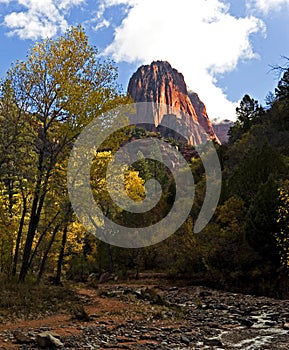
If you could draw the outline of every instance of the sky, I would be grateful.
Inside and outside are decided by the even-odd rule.
[[[166,60],[184,76],[188,89],[195,91],[206,105],[210,120],[235,119],[235,110],[244,94],[248,94],[264,106],[267,94],[274,90],[280,78],[272,66],[285,66],[289,62],[283,57],[289,57],[289,0],[103,0],[0,0],[0,77],[4,78],[11,64],[17,60],[25,60],[29,48],[36,42],[48,37],[56,38],[71,26],[81,24],[85,29],[91,44],[98,48],[100,55],[112,57],[119,68],[119,81],[125,92],[130,77],[141,64],[149,64],[155,60]]]

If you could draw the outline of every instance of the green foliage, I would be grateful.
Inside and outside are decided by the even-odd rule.
[[[195,182],[195,203],[187,220],[177,232],[166,240],[152,247],[128,250],[110,246],[87,234],[72,212],[67,192],[66,175],[68,159],[74,141],[83,129],[91,120],[114,107],[130,102],[129,98],[121,93],[116,82],[117,69],[110,59],[101,60],[98,50],[91,46],[82,26],[70,28],[62,37],[37,42],[28,53],[27,60],[13,64],[0,86],[0,272],[14,278],[20,272],[20,282],[28,277],[36,280],[35,271],[39,280],[46,271],[57,276],[58,282],[62,267],[68,278],[84,280],[90,272],[101,272],[105,270],[115,270],[124,276],[144,270],[159,270],[168,272],[171,276],[188,275],[220,287],[235,287],[239,289],[276,273],[276,268],[282,264],[287,270],[289,255],[288,221],[289,111],[289,70],[285,68],[274,94],[270,93],[266,111],[258,103],[246,93],[236,110],[237,121],[230,131],[230,140],[227,146],[216,145],[223,173],[223,188],[220,203],[212,220],[200,234],[192,235],[194,225],[206,194],[206,177],[201,159],[195,156],[189,163]],[[165,157],[177,163],[177,158],[163,152],[157,140],[168,142],[180,150],[185,149],[180,142],[137,127],[128,127],[117,131],[106,140],[96,154],[91,169],[91,186],[96,202],[111,219],[137,229],[140,222],[151,226],[170,212],[175,196],[174,181],[166,166],[161,164]],[[144,183],[151,178],[157,179],[162,185],[162,196],[156,207],[143,215],[130,213],[113,204],[107,189],[106,171],[115,151],[123,144],[133,139],[148,137],[154,140],[151,157],[159,160],[145,160],[141,149],[138,154],[139,160],[130,167],[113,174],[113,194],[138,201],[145,197]],[[109,126],[112,120],[108,114],[104,122]],[[188,199],[185,192],[182,198],[184,202]],[[97,227],[103,223],[99,220]]]
[[[270,176],[278,176],[284,172],[286,168],[280,153],[270,146],[269,144],[265,143],[260,149],[256,148],[250,149],[250,145],[247,145],[247,150],[233,172],[228,181],[228,192],[239,196],[245,201],[247,205],[254,199],[260,185],[266,182]]]
[[[278,83],[278,85],[276,89],[275,90],[275,94],[276,98],[278,101],[286,99],[288,100],[289,96],[289,69],[287,69],[283,74],[282,78],[281,79]]]
[[[277,214],[276,212],[277,218],[277,222],[278,226],[276,232],[276,240],[281,262],[283,266],[287,269],[289,268],[289,180],[285,180],[278,189],[279,197],[278,195],[279,202],[278,200]]]
[[[249,208],[244,226],[244,231],[248,242],[261,256],[266,262],[275,266],[280,266],[280,261],[275,236],[278,229],[277,217],[278,199],[278,195],[277,186],[272,175],[266,183],[260,185],[255,199],[251,204]]]
[[[1,193],[0,204],[1,208],[0,227],[7,227],[2,235],[2,257],[0,265],[8,274],[17,272],[21,262],[20,281],[24,280],[30,268],[39,269],[39,279],[47,266],[52,272],[56,265],[65,263],[65,244],[71,252],[71,239],[75,234],[75,228],[69,224],[75,219],[71,216],[66,185],[66,175],[67,161],[74,141],[82,129],[95,117],[101,113],[121,103],[126,103],[129,99],[120,93],[116,80],[118,70],[110,59],[104,60],[98,57],[98,50],[90,45],[82,27],[78,26],[70,29],[62,36],[56,39],[49,39],[36,43],[29,52],[25,61],[15,63],[8,72],[6,80],[1,82],[0,97],[0,189]],[[81,238],[82,231],[78,226]]]
[[[217,212],[217,220],[221,227],[223,232],[225,235],[230,234],[235,236],[239,234],[246,211],[244,202],[241,198],[236,196],[232,196],[222,205],[219,206]]]
[[[264,112],[262,107],[259,106],[258,102],[246,94],[240,102],[240,106],[236,108],[236,112],[237,120],[234,126],[230,129],[229,134],[229,143],[231,144],[242,137],[242,135],[249,131],[252,126],[260,121],[261,117]]]

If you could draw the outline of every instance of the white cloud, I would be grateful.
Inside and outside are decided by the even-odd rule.
[[[69,9],[75,6],[77,6],[83,3],[86,0],[62,0],[58,2],[59,4],[59,8],[62,9]]]
[[[140,1],[138,0],[103,0],[102,3],[105,7],[109,7],[119,5],[131,5],[131,6],[135,5]]]
[[[268,14],[272,11],[279,11],[284,9],[284,6],[287,6],[287,8],[289,4],[289,0],[247,0],[247,6],[249,9],[253,9],[258,10],[266,14]]]
[[[114,23],[112,18],[105,18],[107,8],[120,5],[125,6],[126,12],[121,11],[125,17],[120,26],[114,28],[114,41],[106,48],[106,53],[112,55],[116,61],[123,61],[140,64],[147,64],[156,59],[167,60],[177,69],[184,74],[188,87],[197,92],[206,105],[210,117],[234,118],[236,103],[228,100],[226,94],[217,84],[218,74],[224,74],[234,70],[241,60],[249,60],[257,57],[250,42],[250,34],[265,31],[265,26],[262,21],[253,16],[237,18],[230,14],[229,9],[224,0],[97,0],[98,6],[96,15],[97,23],[93,30],[110,27]],[[90,0],[0,0],[0,3],[17,3],[19,10],[12,10],[4,18],[4,23],[9,29],[9,35],[15,35],[23,39],[36,39],[50,37],[66,30],[68,26],[68,16],[70,8],[86,3],[93,12],[94,1]],[[289,0],[244,0],[251,9],[265,12],[289,2]]]
[[[105,27],[106,28],[108,28],[110,26],[110,22],[108,20],[104,19],[96,25],[93,29],[96,31],[97,31]]]
[[[50,37],[56,35],[59,31],[63,33],[68,26],[65,16],[68,10],[74,6],[81,4],[85,0],[17,0],[18,4],[22,6],[25,10],[18,12],[12,12],[4,17],[4,24],[10,29],[9,35],[16,35],[23,39],[34,39]]]
[[[240,60],[256,58],[250,40],[250,34],[265,30],[264,22],[252,16],[243,18],[236,18],[230,15],[228,6],[219,0],[180,0],[176,2],[172,0],[103,0],[104,8],[119,4],[129,5],[129,10],[121,25],[115,29],[114,40],[106,49],[106,53],[112,55],[116,61],[124,61],[134,63],[147,64],[156,59],[167,60],[177,69],[184,74],[188,87],[197,92],[206,105],[210,117],[234,118],[236,103],[229,101],[226,95],[217,85],[216,77],[218,73],[225,73],[234,70]]]

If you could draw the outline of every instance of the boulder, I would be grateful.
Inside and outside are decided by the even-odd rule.
[[[36,340],[39,347],[40,346],[41,348],[58,347],[62,347],[64,344],[59,340],[60,336],[56,333],[48,331],[47,331],[37,334]]]

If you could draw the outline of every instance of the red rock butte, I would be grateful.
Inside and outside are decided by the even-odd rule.
[[[140,66],[130,79],[128,86],[128,92],[132,98],[136,103],[141,102],[150,102],[173,107],[174,111],[177,110],[181,113],[175,114],[176,119],[176,123],[186,129],[186,137],[188,144],[200,144],[204,138],[204,132],[207,139],[219,141],[215,133],[211,122],[207,114],[205,105],[199,98],[195,92],[188,92],[186,84],[183,75],[175,69],[166,61],[155,61],[148,65]],[[171,110],[161,108],[154,116],[154,122],[156,128],[168,114],[172,114]]]

